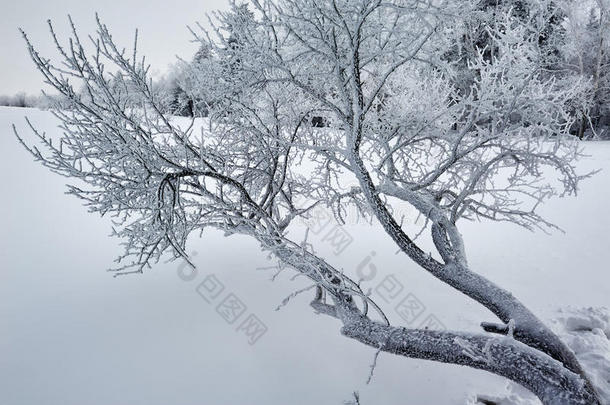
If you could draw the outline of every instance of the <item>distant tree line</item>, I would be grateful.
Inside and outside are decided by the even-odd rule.
[[[482,56],[491,64],[499,56],[490,37],[493,27],[501,23],[498,16],[506,15],[506,10],[512,10],[513,17],[524,20],[534,18],[537,14],[546,20],[537,34],[542,58],[540,67],[561,86],[578,81],[582,82],[582,90],[569,101],[573,120],[570,132],[582,139],[587,138],[610,139],[610,23],[608,17],[609,0],[587,0],[583,1],[567,0],[480,0],[478,11],[465,24],[463,33],[457,32],[455,48],[448,54],[442,55],[436,62],[440,70],[446,64],[460,64],[462,73],[455,77],[456,85],[465,94],[469,92],[478,74],[472,66],[479,49],[486,49]],[[254,14],[243,4],[234,18],[239,20],[225,27],[229,33],[225,54],[216,54],[210,51],[204,41],[191,62],[183,61],[177,65],[168,77],[159,83],[165,89],[168,112],[182,116],[206,117],[211,105],[216,101],[209,98],[207,90],[197,85],[200,77],[212,74],[232,75],[240,62],[232,56],[232,51],[240,47],[240,35],[247,35],[248,21],[254,20]],[[210,60],[224,58],[225,71],[213,72],[210,68]],[[327,122],[323,115],[311,116],[310,122],[313,127],[325,127]],[[234,27],[241,26],[239,34]],[[377,108],[383,108],[382,102]]]
[[[20,92],[13,95],[0,95],[0,106],[21,107],[39,107],[42,101],[40,97],[32,96],[28,95],[24,92]]]
[[[493,63],[500,56],[490,36],[496,26],[505,22],[499,20],[509,9],[514,19],[525,21],[537,17],[545,20],[539,25],[538,40],[541,58],[539,68],[556,81],[557,86],[569,86],[576,82],[581,82],[581,90],[565,101],[570,104],[570,132],[581,139],[610,139],[610,24],[608,16],[610,0],[479,0],[478,12],[465,19],[463,30],[455,32],[455,45],[432,62],[440,70],[446,69],[448,65],[459,66],[458,73],[454,78],[456,88],[460,89],[460,97],[468,96],[480,74],[473,66],[481,54],[486,63]],[[204,39],[191,61],[181,60],[170,68],[169,72],[162,78],[155,81],[154,87],[159,103],[167,114],[190,117],[207,117],[215,104],[221,102],[216,92],[202,83],[210,83],[209,77],[213,76],[226,81],[237,80],[240,65],[239,50],[252,31],[249,27],[255,26],[255,14],[244,4],[236,6],[237,11],[231,15],[223,29],[224,44],[221,51],[217,48],[212,50]],[[43,97],[33,97],[19,93],[13,96],[0,96],[0,105],[20,107],[33,107],[44,108],[47,104]],[[323,111],[311,116],[309,122],[312,127],[325,127],[329,123]],[[111,81],[116,88],[125,87],[121,75],[111,77]],[[383,97],[381,97],[376,109],[383,109]]]

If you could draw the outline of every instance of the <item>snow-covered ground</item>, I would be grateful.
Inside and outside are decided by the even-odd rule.
[[[111,220],[90,215],[79,201],[63,194],[67,180],[34,163],[17,142],[9,125],[14,122],[27,140],[31,139],[23,118],[26,114],[42,129],[52,134],[57,123],[48,112],[0,107],[1,252],[0,261],[0,404],[14,405],[31,404],[217,404],[222,405],[267,404],[341,404],[359,390],[362,404],[470,404],[475,393],[492,398],[506,394],[506,380],[468,368],[384,355],[379,357],[372,381],[366,384],[375,351],[341,336],[338,322],[312,312],[308,305],[312,292],[300,295],[279,311],[274,310],[289,293],[308,285],[306,281],[282,272],[272,284],[273,265],[251,239],[237,237],[225,238],[214,232],[192,240],[189,248],[199,273],[190,275],[180,262],[160,264],[143,275],[114,279],[106,270],[120,251],[117,240],[109,238]],[[602,310],[581,311],[580,307],[610,307],[610,214],[610,143],[589,143],[586,147],[591,157],[579,163],[583,170],[602,168],[602,172],[584,183],[579,198],[555,200],[542,209],[548,218],[561,226],[567,233],[531,233],[509,224],[464,223],[462,227],[471,267],[512,292],[544,319],[563,318],[553,326],[564,335],[586,365],[608,366],[608,318]],[[445,328],[478,330],[480,321],[494,321],[494,316],[417,268],[404,257],[395,254],[395,247],[379,227],[353,223],[342,228],[351,242],[342,249],[324,240],[332,224],[310,237],[320,252],[344,270],[369,275],[368,285],[381,300],[384,293],[393,319],[412,327],[431,320]],[[244,306],[243,314],[231,324],[221,317],[223,301],[236,296]],[[266,326],[266,331],[252,346],[241,324],[253,314]],[[206,295],[200,284],[214,280],[225,287],[217,297]],[[419,309],[407,315],[396,308],[406,299],[417,304]],[[401,293],[389,296],[383,288],[389,280],[399,283]],[[607,368],[597,375],[608,384]]]

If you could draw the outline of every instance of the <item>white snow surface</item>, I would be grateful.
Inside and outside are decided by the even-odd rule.
[[[551,327],[574,352],[597,390],[604,404],[610,404],[610,311],[606,308],[580,308],[566,307],[558,310],[556,318],[551,321]],[[506,392],[498,396],[480,395],[474,394],[468,403],[474,405],[481,399],[492,401],[499,405],[538,405],[542,403],[525,389],[511,382],[506,382]]]
[[[605,402],[610,405],[610,314],[607,308],[590,308],[569,308],[561,309],[558,317],[552,325],[555,330],[575,353],[581,364],[588,373],[592,382]]]
[[[199,271],[189,280],[177,275],[185,267],[179,262],[161,263],[141,275],[114,279],[106,270],[120,251],[119,241],[109,238],[111,219],[92,216],[75,198],[63,194],[67,180],[34,163],[15,138],[10,127],[14,122],[25,138],[31,140],[23,117],[27,114],[35,125],[50,134],[57,133],[57,122],[48,111],[0,107],[1,185],[0,260],[0,404],[14,405],[37,404],[87,405],[130,404],[211,404],[226,405],[341,404],[359,390],[362,405],[409,404],[472,404],[476,395],[510,404],[538,403],[505,379],[469,368],[380,354],[371,383],[366,385],[375,351],[340,335],[338,321],[314,313],[308,305],[313,292],[300,294],[278,312],[274,310],[287,295],[308,285],[307,281],[284,271],[271,283],[272,263],[253,240],[243,237],[226,238],[214,231],[192,239],[188,248]],[[607,308],[610,304],[609,241],[610,141],[585,144],[590,157],[578,163],[583,171],[602,169],[594,178],[584,182],[578,198],[557,199],[542,207],[542,213],[566,231],[549,234],[529,232],[512,225],[486,222],[460,224],[472,268],[515,294],[563,337],[576,353],[607,400],[610,390],[609,325]],[[487,310],[428,275],[402,255],[378,225],[350,224],[343,227],[354,241],[340,254],[324,239],[325,231],[310,236],[318,252],[351,276],[359,270],[374,275],[365,287],[375,290],[390,275],[404,287],[386,308],[392,320],[414,328],[433,315],[447,329],[480,331],[480,321],[496,321]],[[230,325],[215,310],[231,292],[247,306],[241,318]],[[249,314],[255,314],[269,329],[253,346],[238,328]],[[225,287],[221,295],[209,304],[198,292],[198,287],[212,273]],[[394,309],[406,298],[415,296],[423,308],[409,324]],[[405,219],[415,221],[414,212],[406,212]]]

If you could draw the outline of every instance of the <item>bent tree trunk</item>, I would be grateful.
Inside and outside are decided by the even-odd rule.
[[[591,390],[582,376],[566,368],[562,363],[543,352],[518,341],[511,336],[489,335],[462,332],[410,329],[382,323],[373,320],[355,304],[352,294],[347,286],[352,281],[345,278],[342,273],[320,258],[308,253],[296,245],[291,245],[275,240],[259,239],[265,248],[271,251],[280,260],[316,282],[318,290],[315,298],[310,305],[319,313],[334,317],[342,322],[342,334],[378,350],[411,358],[421,359],[466,366],[490,372],[507,378],[530,390],[546,405],[591,404],[599,404],[595,392]],[[323,279],[331,280],[340,278],[341,283],[336,283],[337,288],[320,287],[324,284]],[[326,302],[322,293],[323,289],[330,295],[332,305]]]
[[[374,184],[355,147],[350,154],[350,162],[364,195],[372,208],[374,214],[388,234],[406,255],[437,278],[450,285],[487,308],[505,323],[514,322],[513,339],[524,344],[519,345],[513,341],[504,340],[502,345],[491,337],[478,337],[468,342],[481,354],[481,347],[486,347],[483,358],[493,364],[484,368],[480,361],[464,360],[464,353],[455,352],[456,339],[462,336],[418,332],[414,335],[404,330],[398,333],[399,339],[392,332],[388,351],[416,358],[428,358],[449,363],[466,365],[483,369],[508,378],[528,388],[546,404],[568,404],[575,403],[600,404],[596,392],[572,351],[545,325],[528,309],[511,294],[480,275],[469,270],[465,260],[456,259],[450,260],[445,249],[451,249],[453,255],[459,256],[457,249],[453,249],[446,234],[439,240],[438,228],[433,227],[434,241],[442,257],[447,260],[444,265],[427,254],[408,237],[380,199],[378,189]],[[368,340],[365,335],[356,333],[353,327],[347,325],[343,333],[376,347],[379,342]],[[482,324],[485,331],[503,334],[508,334],[508,325]],[[421,353],[413,348],[413,343],[422,338],[430,348]],[[380,333],[379,327],[371,327],[371,333],[376,335]],[[436,351],[437,345],[448,351],[446,355]],[[406,196],[396,192],[391,194],[400,198]],[[560,383],[554,383],[554,377],[560,377]],[[501,356],[507,356],[505,360],[500,361]],[[529,364],[533,360],[542,362]],[[385,328],[384,333],[391,331]],[[425,215],[431,215],[429,210]]]
[[[375,348],[388,352],[413,358],[433,360],[485,370],[507,378],[525,387],[537,396],[545,405],[592,404],[599,404],[594,394],[586,387],[586,383],[579,375],[568,370],[559,362],[509,337],[495,337],[423,330],[412,330],[387,326],[364,320],[347,323],[342,330],[343,334]]]

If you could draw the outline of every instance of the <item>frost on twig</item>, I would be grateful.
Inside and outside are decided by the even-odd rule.
[[[367,386],[372,380],[377,363],[378,358],[381,352],[381,346],[375,353],[374,355],[373,362],[370,367],[370,371],[366,382]]]
[[[288,304],[293,298],[304,292],[309,291],[312,289],[318,287],[316,286],[318,285],[314,284],[301,289],[294,292],[282,300],[281,304],[277,306],[275,310],[278,311]]]

